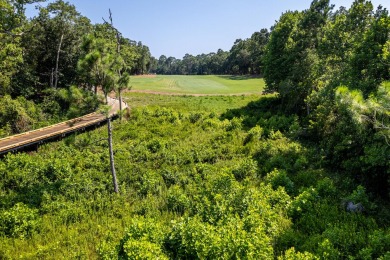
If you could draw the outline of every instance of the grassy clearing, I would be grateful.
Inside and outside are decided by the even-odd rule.
[[[218,114],[222,113],[228,109],[243,107],[250,102],[258,100],[261,96],[254,94],[250,95],[232,96],[205,96],[201,97],[189,96],[175,96],[157,95],[141,93],[126,93],[125,99],[131,108],[149,106],[170,108],[179,110],[183,112],[213,112]]]
[[[232,76],[202,75],[158,75],[154,77],[132,77],[131,82],[133,88],[132,89],[136,91],[149,91],[186,94],[221,94],[225,95],[234,94],[250,94],[261,93],[265,86],[264,80],[262,78],[249,76]]]

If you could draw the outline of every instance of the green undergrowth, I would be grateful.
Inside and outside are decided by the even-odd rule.
[[[130,118],[125,122],[114,121],[114,141],[115,161],[121,194],[113,194],[108,152],[106,126],[101,127],[93,131],[68,137],[61,141],[42,145],[37,152],[6,155],[0,162],[0,259],[74,259],[198,259],[368,259],[389,257],[390,237],[388,226],[388,207],[374,197],[347,174],[342,178],[324,166],[324,160],[318,152],[315,144],[304,142],[305,131],[295,115],[285,115],[279,112],[279,105],[274,96],[202,97],[180,97],[133,94],[127,96],[127,101],[132,106]],[[352,213],[345,210],[346,201],[363,204],[364,211]]]
[[[47,126],[78,117],[95,111],[98,107],[99,103],[99,99],[91,93],[82,90],[73,86],[66,90],[65,89],[47,90],[38,100],[29,100],[21,96],[14,98],[8,95],[0,96],[0,138],[1,138],[11,135],[17,134]]]

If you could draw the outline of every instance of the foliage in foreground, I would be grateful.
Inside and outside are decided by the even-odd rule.
[[[354,258],[361,259],[387,257],[390,239],[387,207],[354,181],[353,176],[344,171],[343,179],[321,165],[327,165],[317,152],[317,148],[299,141],[304,131],[294,115],[288,116],[278,112],[278,100],[273,97],[264,97],[241,108],[243,101],[249,102],[252,97],[229,97],[231,110],[212,112],[203,112],[224,97],[157,97],[165,107],[145,105],[152,96],[138,94],[134,96],[142,106],[133,109],[130,120],[124,123],[115,122],[115,156],[121,195],[112,194],[108,157],[105,128],[67,138],[63,141],[44,145],[37,153],[8,155],[0,161],[1,184],[0,188],[1,258],[77,258],[130,259],[140,257],[147,259],[217,258],[274,259]],[[347,201],[363,204],[365,210],[361,213],[346,212],[345,205]],[[172,108],[162,99],[174,101]]]

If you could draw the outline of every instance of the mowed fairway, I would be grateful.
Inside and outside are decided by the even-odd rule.
[[[263,91],[265,84],[263,79],[259,77],[245,76],[237,76],[197,75],[150,75],[148,76],[135,76],[131,78],[132,92],[164,93],[179,94],[222,95],[256,94],[259,94]]]

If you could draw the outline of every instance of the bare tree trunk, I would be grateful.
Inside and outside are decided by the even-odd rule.
[[[110,158],[110,162],[112,177],[114,189],[115,193],[119,193],[119,191],[116,174],[114,162],[113,146],[112,139],[112,133],[111,118],[109,117],[107,118],[108,134],[108,139]]]
[[[59,61],[61,49],[62,44],[63,40],[64,34],[62,34],[60,40],[60,42],[58,48],[56,61],[55,76],[54,74],[55,78],[55,82],[54,87],[57,88],[58,82],[58,73]]]
[[[117,47],[117,53],[120,54],[121,45],[120,42],[121,35],[119,31],[120,30],[118,30],[114,27],[113,22],[112,13],[110,9],[109,10],[109,14],[110,24],[112,28],[113,29],[114,29],[116,33],[116,39],[117,43],[116,41]]]
[[[109,10],[109,16],[110,24],[112,28],[116,33],[116,44],[117,48],[116,51],[119,56],[120,56],[121,46],[120,39],[121,41],[121,35],[119,31],[114,26],[113,22],[112,13],[110,9]],[[121,115],[122,109],[122,100],[121,89],[119,86],[118,90],[119,102],[120,102],[119,107],[120,105],[120,111],[119,115],[120,119],[120,123],[122,120],[122,113]],[[118,73],[119,78],[121,78],[123,76],[119,68]]]
[[[310,115],[310,108],[309,104],[306,104],[307,111],[307,115]]]
[[[54,68],[52,68],[52,71],[50,77],[50,87],[53,88],[54,86]]]
[[[121,90],[120,88],[118,92],[119,98],[119,108],[120,112],[119,113],[120,121],[122,121],[122,95]]]

